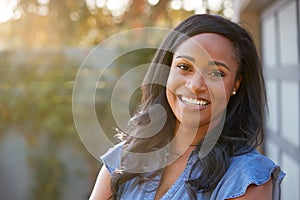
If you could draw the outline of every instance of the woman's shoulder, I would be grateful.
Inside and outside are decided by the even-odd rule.
[[[101,156],[100,157],[101,160],[111,174],[118,168],[119,168],[121,159],[121,154],[125,141],[123,142],[121,142],[115,145],[109,149],[108,150],[108,151]]]
[[[231,157],[230,158],[230,166],[228,167],[233,167],[236,165],[247,164],[247,163],[255,161],[259,163],[256,164],[260,164],[262,163],[267,164],[265,163],[273,165],[274,163],[273,161],[264,155],[259,152],[255,149],[253,149],[246,152],[247,153],[242,153],[235,155]]]
[[[250,175],[262,176],[266,174],[268,174],[274,170],[275,169],[280,167],[274,163],[271,159],[264,155],[260,153],[255,149],[252,150],[246,153],[230,157],[230,163],[229,168],[227,172],[229,173],[234,172],[242,172],[246,173],[246,172],[250,173]]]
[[[227,171],[224,175],[219,184],[222,195],[226,199],[233,198],[241,196],[245,193],[248,186],[252,184],[257,185],[261,185],[267,182],[272,177],[273,186],[274,190],[273,192],[273,196],[277,196],[281,194],[279,188],[281,182],[285,175],[278,165],[275,164],[272,160],[258,152],[256,149],[241,155],[234,156],[230,158],[230,163],[229,167]]]

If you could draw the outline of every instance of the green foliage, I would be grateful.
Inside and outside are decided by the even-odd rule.
[[[65,57],[62,51],[45,52],[41,51],[29,51],[22,55],[17,52],[8,52],[0,54],[0,92],[1,96],[0,101],[2,112],[0,112],[0,137],[10,127],[15,127],[22,132],[31,148],[29,154],[29,161],[31,168],[34,173],[34,183],[30,199],[60,199],[62,185],[67,178],[66,168],[59,157],[59,149],[66,141],[72,143],[80,152],[85,151],[78,139],[74,124],[72,112],[72,95],[73,83],[80,63],[76,63],[68,58]],[[110,99],[117,80],[125,73],[132,68],[140,65],[149,63],[154,53],[155,49],[140,49],[123,55],[116,60],[105,72],[102,78],[106,83],[105,87],[96,91],[96,112],[100,117],[99,122],[111,139],[113,139],[113,127],[117,127],[111,112]],[[140,94],[137,92],[130,102],[129,108],[133,113],[135,106],[140,102]],[[93,159],[87,156],[87,160]]]
[[[111,128],[119,128],[116,123],[112,115],[111,104],[112,93],[116,85],[117,81],[125,74],[130,70],[142,65],[148,65],[153,57],[156,50],[157,49],[145,48],[143,49],[138,49],[124,54],[114,61],[111,65],[107,67],[103,74],[101,78],[106,83],[104,88],[98,89],[96,92],[96,115],[97,113],[99,123],[104,130],[104,131],[111,140],[113,140],[115,132]],[[136,111],[136,107],[140,104],[141,98],[141,94],[139,86],[129,100],[129,105],[127,105],[127,99],[126,98],[128,94],[126,90],[124,91],[124,95],[119,94],[120,99],[118,99],[118,103],[124,101],[128,107],[118,112],[127,112],[129,111],[131,115]],[[143,74],[136,74],[132,79],[130,84],[139,84],[143,77]]]
[[[0,92],[1,96],[0,101],[1,110],[0,115],[0,134],[3,134],[8,128],[13,127],[21,130],[31,148],[29,156],[30,165],[34,174],[34,185],[32,189],[32,195],[29,199],[59,199],[61,190],[60,186],[66,178],[65,169],[59,158],[59,153],[57,150],[64,141],[72,142],[75,147],[82,148],[76,140],[76,131],[74,125],[72,114],[72,83],[75,78],[78,67],[75,63],[65,58],[60,52],[56,53],[45,53],[31,51],[26,53],[24,57],[15,52],[2,53],[0,68]],[[45,137],[44,141],[41,139]],[[41,141],[43,143],[41,148]]]
[[[12,52],[6,59],[2,59],[0,70],[0,87],[1,95],[0,104],[3,111],[0,115],[1,123],[1,127],[11,125],[17,125],[23,128],[29,132],[40,132],[46,130],[52,134],[59,134],[59,136],[55,136],[57,140],[74,133],[71,105],[72,85],[78,67],[69,61],[63,60],[64,58],[59,55],[26,55],[30,57],[24,60]],[[15,65],[13,59],[19,59]]]
[[[57,158],[55,154],[48,154],[38,158],[36,157],[31,160],[32,167],[35,173],[34,176],[35,184],[32,190],[32,194],[34,194],[29,198],[32,200],[41,200],[39,199],[47,200],[60,199],[61,197],[61,187],[66,179],[66,170],[61,162]]]

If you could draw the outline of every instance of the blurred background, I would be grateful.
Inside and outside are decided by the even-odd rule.
[[[299,15],[299,0],[153,0],[0,0],[0,199],[23,200],[47,199],[80,200],[88,199],[101,163],[89,153],[82,143],[75,127],[72,112],[72,90],[77,71],[86,57],[95,47],[109,37],[124,31],[136,28],[153,27],[172,28],[185,18],[193,14],[209,13],[222,15],[230,20],[241,23],[252,34],[263,61],[269,97],[269,116],[266,122],[266,138],[261,150],[282,167],[287,174],[283,184],[283,199],[300,199],[300,146],[299,115],[300,111],[299,100],[300,86],[299,47]],[[115,83],[124,71],[115,68],[106,72],[105,79],[97,85],[95,109],[100,123],[104,124],[112,140],[115,133],[112,127],[117,127],[112,118],[109,101]],[[126,70],[133,66],[149,62],[154,52],[148,49],[117,60],[118,65],[125,66]],[[92,59],[90,65],[99,65],[102,60]],[[139,98],[137,93],[133,101],[137,102]]]

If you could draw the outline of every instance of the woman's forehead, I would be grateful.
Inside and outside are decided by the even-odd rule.
[[[231,42],[228,39],[221,35],[213,33],[202,33],[189,38],[181,43],[176,49],[174,53],[174,56],[183,55],[188,55],[195,58],[195,59],[200,56],[201,57],[205,56],[206,57],[210,57],[214,59],[221,60],[225,60],[233,65],[237,65],[235,52]]]

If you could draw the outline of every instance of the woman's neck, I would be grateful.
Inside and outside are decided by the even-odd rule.
[[[175,126],[174,132],[175,136],[172,142],[172,149],[175,149],[180,151],[181,152],[185,152],[190,146],[195,147],[200,141],[204,141],[207,135],[207,134],[211,134],[212,138],[216,139],[217,135],[219,138],[221,127],[220,131],[218,127],[223,125],[219,122],[222,122],[222,119],[216,119],[207,124],[203,124],[200,126],[191,126],[185,125],[181,123],[177,120]],[[214,133],[218,131],[218,134]]]
[[[181,155],[187,151],[187,150],[194,149],[196,144],[198,144],[205,136],[207,132],[208,128],[208,126],[198,127],[191,127],[185,126],[181,124],[177,121],[176,123],[174,132],[175,136],[172,141],[171,144],[172,151],[177,153]]]

